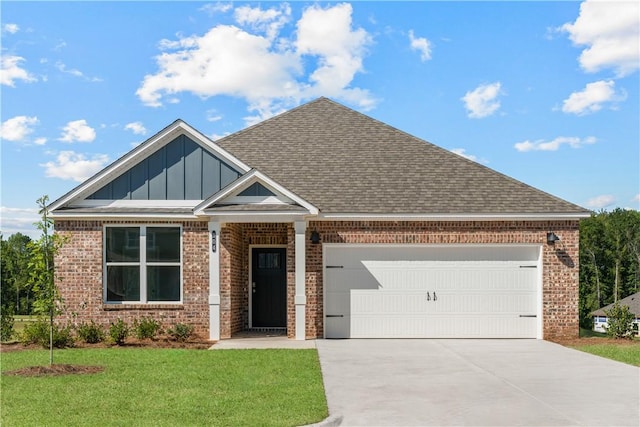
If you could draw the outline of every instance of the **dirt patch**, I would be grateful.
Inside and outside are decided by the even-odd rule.
[[[63,364],[55,364],[48,366],[32,366],[4,372],[3,375],[30,377],[51,376],[55,376],[77,374],[92,374],[102,372],[106,369],[101,366],[90,366]]]

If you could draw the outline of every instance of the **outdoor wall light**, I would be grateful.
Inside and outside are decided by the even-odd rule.
[[[548,232],[547,235],[547,243],[551,245],[558,241],[560,241],[560,238],[553,232]]]
[[[215,230],[213,231],[211,231],[211,248],[212,252],[216,253],[217,239],[217,235]]]
[[[311,243],[314,244],[319,244],[320,242],[320,237],[319,233],[315,230],[311,232]]]

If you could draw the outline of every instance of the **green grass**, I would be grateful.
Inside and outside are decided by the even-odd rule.
[[[580,338],[585,337],[607,337],[606,333],[605,333],[594,331],[590,329],[580,328],[579,333]]]
[[[266,426],[291,426],[317,422],[326,417],[328,413],[317,352],[313,350],[202,350],[109,348],[105,349],[68,349],[55,351],[55,364],[103,365],[107,370],[98,374],[49,377],[21,377],[2,375],[0,406],[1,425],[6,427],[39,425],[58,426],[87,425],[116,426],[130,425],[143,426],[193,426],[200,425],[217,426],[255,425]],[[1,353],[2,372],[27,366],[46,365],[48,361],[48,351],[33,350]]]
[[[636,343],[626,343],[622,344],[608,343],[592,344],[572,346],[572,348],[592,354],[636,366],[640,366],[640,343],[634,342]]]

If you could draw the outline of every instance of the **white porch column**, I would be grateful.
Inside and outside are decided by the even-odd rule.
[[[306,239],[305,235],[306,229],[306,221],[295,221],[295,340],[305,340],[306,336],[306,323],[305,319],[306,299],[306,288],[305,284],[306,280]]]
[[[220,249],[220,239],[221,223],[214,221],[208,222],[209,238],[209,298],[210,320],[210,340],[220,340]]]

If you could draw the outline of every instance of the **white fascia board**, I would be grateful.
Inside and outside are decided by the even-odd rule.
[[[308,210],[310,215],[318,215],[318,210],[316,207],[279,184],[257,170],[253,169],[228,186],[204,201],[194,208],[195,215],[204,215],[206,208],[217,202],[222,201],[228,197],[233,197],[240,193],[251,185],[257,181],[275,193],[283,196],[302,206]],[[209,211],[205,214],[211,214]]]
[[[420,220],[427,221],[503,221],[526,220],[534,221],[553,220],[572,220],[590,217],[590,213],[577,213],[567,214],[557,213],[525,214],[403,214],[373,214],[351,213],[327,213],[318,215],[317,220],[345,220],[356,221],[360,220],[365,221],[416,221]]]
[[[187,220],[194,221],[201,220],[192,214],[180,213],[107,213],[89,213],[85,212],[81,213],[77,213],[60,211],[58,212],[51,212],[50,217],[55,220],[107,220],[130,221],[148,220],[152,219],[157,220],[163,220],[167,219],[174,220]]]
[[[206,213],[207,217],[221,223],[249,223],[253,222],[272,223],[289,223],[297,221],[308,221],[308,214],[306,213],[295,214],[290,212],[270,212],[266,213],[262,212],[242,212],[238,213],[220,212],[214,213]]]
[[[206,149],[213,152],[219,158],[245,172],[250,171],[250,167],[217,145],[203,134],[181,120],[178,120],[147,140],[66,194],[49,205],[49,210],[53,211],[98,189],[127,169],[133,166],[144,158],[148,157],[166,145],[178,136],[184,134]]]
[[[110,200],[84,199],[69,204],[69,206],[80,208],[85,207],[89,208],[102,207],[112,207],[116,208],[120,207],[135,208],[192,208],[201,203],[201,200],[120,200]]]

